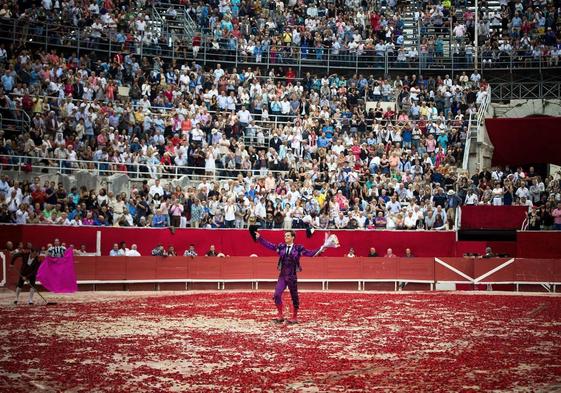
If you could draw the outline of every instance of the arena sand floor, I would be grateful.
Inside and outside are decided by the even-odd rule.
[[[144,392],[148,391],[243,392],[258,391],[299,392],[440,392],[461,391],[548,392],[561,391],[561,296],[455,292],[367,293],[301,292],[301,323],[297,325],[277,325],[271,322],[274,314],[270,291],[252,292],[114,293],[80,293],[66,297],[48,295],[50,300],[59,301],[57,305],[12,305],[10,293],[0,294],[1,349],[0,368],[0,392]]]

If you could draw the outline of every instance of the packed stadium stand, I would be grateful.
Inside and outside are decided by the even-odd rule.
[[[0,320],[1,330],[0,392],[170,392],[362,392],[385,391],[450,392],[457,391],[552,392],[561,390],[561,82],[561,0],[0,0]]]
[[[4,2],[0,14],[0,126],[0,223],[87,226],[202,228],[246,228],[254,222],[264,228],[395,230],[460,230],[460,208],[468,205],[523,206],[527,211],[513,229],[549,230],[561,228],[560,173],[546,167],[556,159],[545,161],[493,161],[495,131],[484,119],[503,115],[524,101],[541,100],[542,114],[531,109],[527,115],[560,115],[559,53],[561,49],[559,3],[554,1],[428,1],[408,3],[397,1],[184,1],[171,3],[136,1],[76,3],[45,0],[41,2]]]

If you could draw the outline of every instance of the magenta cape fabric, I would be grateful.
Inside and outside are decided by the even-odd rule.
[[[65,256],[57,258],[47,256],[38,269],[37,278],[41,283],[41,285],[51,292],[58,293],[72,293],[77,291],[77,281],[74,266],[73,248],[66,249]]]

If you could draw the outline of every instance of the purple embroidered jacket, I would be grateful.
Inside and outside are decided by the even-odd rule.
[[[293,244],[289,255],[287,255],[287,244],[285,243],[274,244],[266,240],[262,237],[260,237],[256,240],[265,247],[278,253],[279,254],[278,269],[281,275],[294,275],[302,270],[300,263],[300,257],[303,256],[314,257],[320,250],[320,248],[309,250],[298,244]]]

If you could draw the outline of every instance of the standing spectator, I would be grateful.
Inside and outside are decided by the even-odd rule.
[[[191,219],[190,224],[191,228],[199,228],[201,220],[202,220],[204,212],[204,208],[201,205],[199,199],[196,198],[191,206]]]
[[[234,228],[235,226],[236,213],[237,207],[234,203],[234,199],[228,199],[228,200],[224,209],[225,217],[224,215],[225,223],[225,227],[228,228]]]
[[[66,251],[66,247],[63,245],[61,245],[60,240],[57,238],[54,239],[54,244],[50,247],[47,250],[47,255],[53,257],[63,257]]]
[[[448,221],[449,228],[453,228],[455,220],[457,208],[461,205],[461,197],[457,196],[455,190],[449,190],[447,194],[446,210]]]
[[[161,180],[157,179],[155,180],[155,184],[150,187],[149,194],[152,199],[155,195],[159,195],[161,197],[165,196],[164,195],[164,191],[162,186],[160,186],[160,181]]]
[[[184,209],[183,205],[174,197],[173,196],[172,203],[172,204],[169,210],[171,217],[171,226],[175,228],[179,228],[181,221],[181,219]]]
[[[554,219],[554,230],[561,230],[561,203],[560,201],[557,205],[557,208],[554,209],[552,213],[552,215]]]

